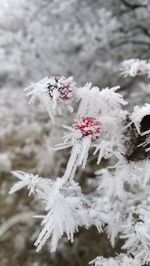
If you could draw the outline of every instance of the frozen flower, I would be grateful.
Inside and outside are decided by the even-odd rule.
[[[57,77],[51,77],[47,85],[48,92],[51,99],[52,99],[57,96],[55,96],[56,93],[58,98],[60,102],[71,100],[73,94],[74,84],[70,82],[72,82],[72,78],[69,78],[67,79],[63,77],[55,76]]]
[[[102,133],[102,123],[97,119],[93,117],[83,117],[78,120],[77,120],[73,126],[74,127],[66,127],[71,133],[67,135],[66,135],[64,143],[57,145],[56,148],[58,150],[66,148],[72,146],[72,149],[70,158],[68,162],[64,177],[67,179],[72,179],[78,166],[82,166],[84,169],[88,156],[88,152],[90,148],[92,142],[96,141],[101,135]]]
[[[150,74],[150,63],[145,60],[133,59],[129,59],[131,60],[125,60],[122,64],[122,73],[125,77],[129,75],[129,76],[134,77],[137,75]]]
[[[31,96],[29,103],[30,104],[35,102],[36,98],[38,98],[45,108],[49,115],[53,123],[54,121],[54,116],[57,108],[58,113],[61,113],[60,104],[58,107],[58,103],[64,104],[68,104],[69,109],[71,110],[70,105],[71,101],[73,97],[75,88],[75,84],[72,77],[67,78],[63,77],[55,76],[53,77],[46,77],[40,81],[36,83],[32,83],[30,87],[29,87],[24,90],[29,90],[29,91],[26,96]]]
[[[79,131],[82,135],[82,137],[87,136],[91,136],[91,140],[94,141],[101,135],[102,131],[102,123],[96,119],[92,117],[84,117],[82,118],[75,123],[74,126],[75,130]]]

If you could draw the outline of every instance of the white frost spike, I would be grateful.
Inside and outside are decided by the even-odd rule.
[[[83,165],[82,166],[84,169],[88,158],[88,152],[89,150],[91,145],[91,141],[90,137],[87,137],[83,139],[81,153],[80,152],[78,164],[79,166]]]
[[[83,169],[85,167],[88,156],[88,152],[91,144],[91,140],[90,137],[85,137],[84,139],[79,141],[78,143],[74,144],[73,149],[72,147],[71,155],[68,162],[66,170],[64,175],[64,179],[67,180],[69,179],[72,180],[74,176],[76,170],[78,166],[82,166]]]
[[[95,259],[89,263],[90,265],[95,266],[141,266],[141,261],[136,258],[131,258],[133,257],[128,256],[125,254],[120,254],[116,257],[105,258],[101,256],[100,256]]]
[[[99,105],[100,111],[102,116],[108,116],[112,117],[116,116],[118,120],[118,118],[124,118],[124,113],[121,108],[121,106],[123,106],[127,104],[127,103],[123,98],[121,94],[117,93],[117,90],[121,87],[117,86],[114,86],[116,87],[108,88],[108,87],[101,90],[99,94]]]
[[[74,232],[78,231],[78,227],[82,225],[85,225],[87,222],[86,211],[84,215],[83,208],[83,202],[81,197],[76,195],[72,195],[64,196],[63,191],[63,187],[57,186],[57,180],[56,182],[52,188],[52,190],[49,194],[49,195],[48,199],[46,194],[46,198],[47,204],[45,209],[47,212],[47,214],[43,220],[42,223],[43,228],[38,238],[35,243],[36,248],[37,246],[37,251],[39,251],[48,239],[51,237],[51,250],[53,253],[56,249],[59,239],[64,235],[62,234],[66,233],[68,239],[72,242],[73,242]],[[71,187],[67,187],[69,193],[70,188],[74,189],[72,185]],[[65,190],[67,193],[67,188],[66,186]],[[75,189],[76,191],[76,186]]]
[[[68,180],[68,179],[72,180],[74,176],[76,170],[78,166],[78,157],[81,151],[81,144],[77,143],[73,146],[71,153],[71,155],[68,162],[65,173],[63,178],[65,179],[63,180]]]
[[[75,84],[72,77],[70,77],[67,79],[64,77],[59,77],[55,76],[57,77],[46,77],[40,81],[36,83],[32,83],[30,87],[26,88],[25,91],[28,90],[27,96],[31,96],[29,103],[30,104],[34,103],[36,99],[37,98],[38,98],[48,113],[50,118],[54,124],[54,116],[56,112],[56,108],[58,108],[58,113],[61,113],[60,108],[57,104],[60,103],[67,104],[71,104],[70,103],[73,97],[75,89]],[[68,109],[71,110],[71,109],[70,105],[69,105]]]
[[[81,101],[79,107],[77,115],[78,118],[85,116],[94,116],[94,117],[98,115],[100,108],[99,100],[100,92],[98,87],[92,87],[92,84],[90,83],[88,83],[79,91],[78,96]]]
[[[21,189],[27,186],[27,187],[29,191],[29,195],[36,192],[36,190],[40,188],[41,189],[52,185],[52,180],[46,178],[42,178],[37,175],[35,175],[20,171],[12,171],[11,173],[19,179],[15,185],[10,189],[9,193],[12,194]]]
[[[29,90],[29,93],[28,91],[27,96],[31,96],[30,101],[29,99],[29,104],[33,104],[35,101],[37,97],[45,108],[49,115],[49,116],[53,123],[54,123],[54,115],[53,115],[51,99],[48,94],[48,92],[47,85],[49,81],[48,77],[46,77],[40,81],[36,83],[31,83],[31,86],[26,88],[25,91]]]
[[[123,111],[121,110],[121,106],[127,104],[127,102],[123,99],[122,95],[116,92],[120,87],[118,86],[110,88],[105,88],[101,90],[97,87],[92,87],[92,83],[87,83],[84,87],[79,90],[78,91],[78,97],[81,101],[79,107],[77,115],[78,118],[85,116],[90,116],[97,117],[100,113],[103,117],[105,115],[111,114],[111,116],[117,116],[124,118]]]

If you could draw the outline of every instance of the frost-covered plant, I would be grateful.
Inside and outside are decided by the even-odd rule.
[[[109,258],[107,259],[103,257],[98,257],[94,260],[90,262],[90,265],[101,266],[140,266],[140,261],[136,259],[134,259],[131,257],[129,257],[123,254],[120,255],[115,258]]]
[[[20,180],[11,188],[10,193],[13,193],[25,187],[29,190],[29,194],[34,194],[43,205],[45,211],[43,215],[35,216],[42,219],[41,225],[42,229],[35,243],[38,252],[49,239],[51,239],[51,251],[55,251],[60,238],[65,234],[70,241],[73,241],[75,232],[81,227],[85,227],[87,229],[91,226],[95,226],[99,232],[105,232],[114,248],[118,238],[123,239],[124,243],[122,247],[123,254],[107,259],[100,256],[90,263],[96,266],[105,266],[109,265],[116,266],[134,265],[137,266],[150,262],[150,198],[149,194],[150,186],[150,163],[149,159],[150,137],[150,105],[147,104],[142,107],[136,106],[132,114],[130,114],[122,108],[127,104],[118,92],[119,87],[99,89],[98,87],[92,87],[92,83],[87,83],[85,86],[78,88],[71,78],[55,77],[47,77],[29,87],[30,92],[27,95],[31,97],[29,102],[34,104],[37,98],[47,111],[55,127],[59,116],[70,106],[68,116],[71,116],[70,123],[66,126],[65,121],[60,126],[67,131],[63,137],[64,141],[54,147],[56,153],[63,149],[71,148],[71,153],[63,175],[56,178],[45,178],[19,171],[11,172]],[[100,169],[95,172],[95,178],[93,182],[95,190],[85,194],[79,184],[77,178],[78,167],[84,168],[88,165],[93,152],[97,160],[97,164],[101,163],[102,159],[109,159],[108,167],[104,168],[100,165]],[[134,76],[137,74],[150,74],[149,67],[149,63],[138,60],[130,60],[124,62],[122,66],[124,74]]]
[[[147,74],[149,77],[150,73],[150,62],[148,62],[145,60],[133,59],[129,59],[131,60],[125,60],[122,64],[122,70],[124,71],[122,71],[125,77],[129,75],[132,77],[135,77],[137,75],[142,75]]]

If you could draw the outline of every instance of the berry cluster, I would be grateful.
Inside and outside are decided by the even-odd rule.
[[[84,117],[80,119],[74,124],[74,128],[79,131],[80,131],[80,132],[84,138],[86,136],[91,136],[91,140],[94,141],[99,138],[102,132],[102,123],[98,120],[92,117]]]
[[[72,97],[72,93],[73,89],[70,83],[66,80],[61,77],[57,77],[59,76],[55,77],[52,77],[51,80],[52,81],[47,84],[47,87],[49,95],[51,98],[52,100],[53,98],[53,94],[55,90],[59,92],[59,99],[66,101],[71,99]]]

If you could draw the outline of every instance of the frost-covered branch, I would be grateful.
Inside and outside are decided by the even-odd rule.
[[[118,92],[119,87],[99,89],[99,87],[92,87],[91,83],[84,84],[85,86],[78,88],[71,78],[59,77],[48,77],[32,85],[29,89],[30,103],[34,104],[37,97],[55,124],[54,127],[57,126],[59,116],[64,116],[60,109],[60,104],[63,111],[67,109],[69,104],[73,104],[71,116],[67,123],[58,125],[63,130],[68,132],[63,136],[64,141],[60,144],[55,145],[54,149],[56,153],[71,147],[71,153],[62,176],[55,178],[43,178],[39,176],[18,171],[12,173],[20,180],[11,188],[10,193],[13,193],[25,187],[29,190],[29,194],[35,194],[36,198],[43,204],[43,214],[35,216],[42,219],[41,224],[42,229],[35,243],[38,252],[43,247],[50,237],[51,243],[51,252],[55,251],[57,247],[59,239],[65,235],[73,243],[74,235],[82,226],[87,229],[91,226],[95,226],[99,232],[105,232],[110,240],[112,247],[115,247],[118,238],[125,239],[122,248],[123,253],[114,258],[108,258],[98,257],[91,263],[96,266],[115,265],[141,265],[150,261],[149,253],[150,249],[150,223],[149,196],[150,176],[149,172],[150,168],[149,158],[150,140],[150,107],[148,103],[142,107],[136,106],[131,114],[124,109],[127,103]],[[85,194],[81,191],[81,188],[75,180],[79,167],[85,168],[88,164],[88,159],[91,155],[91,151],[93,151],[99,165],[103,159],[108,159],[108,165],[105,169],[101,168],[95,172],[95,190]],[[149,64],[144,61],[132,61],[124,63],[125,73],[129,72],[134,77],[139,71],[148,74],[149,68]]]

